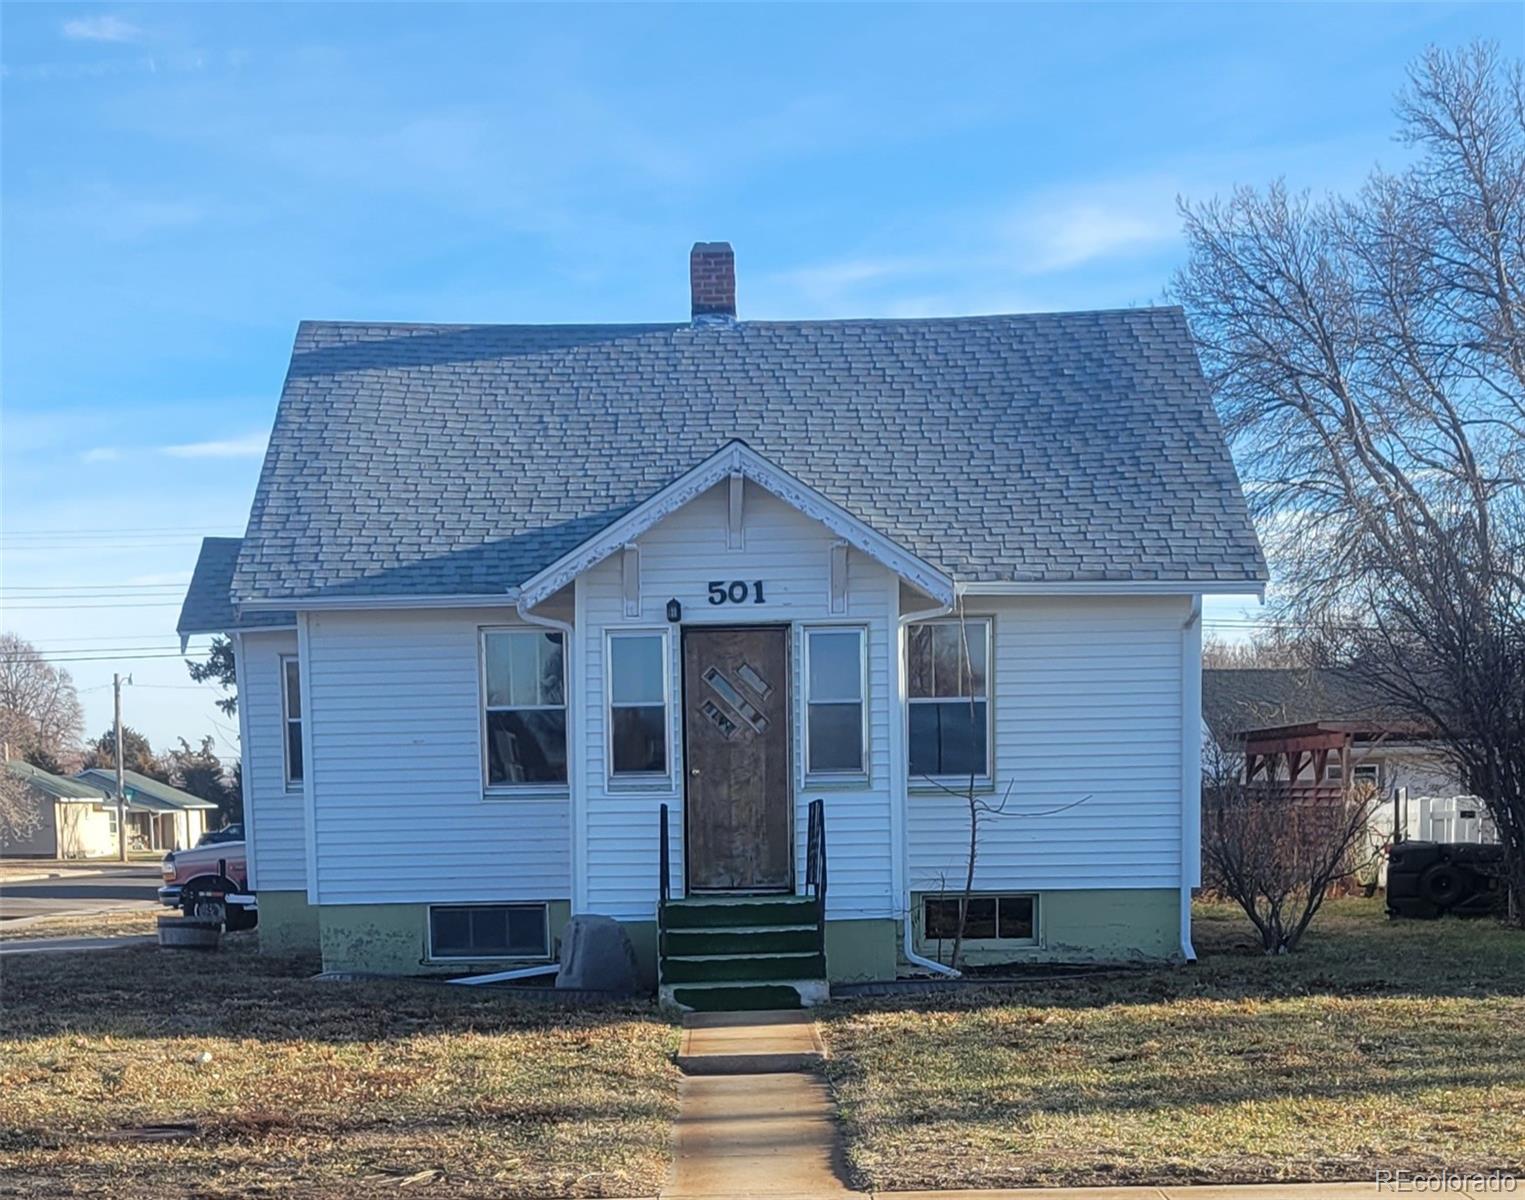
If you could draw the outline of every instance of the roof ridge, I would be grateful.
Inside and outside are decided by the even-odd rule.
[[[915,316],[863,316],[808,318],[744,318],[717,325],[700,325],[690,321],[536,322],[370,320],[359,318],[301,318],[299,326],[335,329],[407,329],[457,331],[474,330],[560,330],[573,331],[622,329],[650,331],[695,329],[708,331],[745,329],[749,327],[803,327],[857,325],[902,326],[1143,315],[1185,314],[1181,304],[1120,306],[1100,308],[1063,309]]]

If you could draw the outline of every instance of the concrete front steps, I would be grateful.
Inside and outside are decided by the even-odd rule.
[[[687,1011],[743,1011],[797,1009],[824,1002],[829,996],[825,968],[823,933],[815,899],[790,895],[727,896],[697,896],[665,903],[660,911],[659,994],[662,1003]]]

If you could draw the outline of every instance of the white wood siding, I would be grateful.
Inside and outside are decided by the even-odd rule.
[[[1180,883],[1182,791],[1182,627],[1190,608],[1186,598],[1089,598],[1021,599],[970,597],[967,613],[994,616],[995,791],[986,798],[997,805],[1010,784],[1009,813],[1042,813],[1091,796],[1072,810],[1044,816],[987,816],[981,820],[976,866],[976,887],[1026,889],[1177,887]],[[962,797],[913,789],[907,802],[911,889],[962,886],[968,855],[968,807]]]
[[[284,721],[280,659],[298,653],[296,632],[243,633],[242,691],[239,698],[248,738],[242,747],[244,802],[251,839],[251,886],[267,890],[306,890],[304,802],[300,788],[288,791],[285,784]]]
[[[314,797],[319,904],[561,899],[569,896],[569,802],[566,794],[486,795],[482,786],[478,643],[480,626],[516,624],[511,609],[309,614],[307,691],[312,753],[308,766]]]
[[[585,574],[580,581],[579,691],[583,697],[585,890],[578,907],[630,920],[652,920],[658,893],[658,809],[668,803],[674,892],[681,895],[683,877],[682,844],[681,649],[676,629],[671,643],[672,701],[669,708],[671,786],[637,789],[609,785],[606,766],[604,661],[606,630],[665,626],[668,599],[680,600],[684,624],[789,624],[792,628],[795,782],[796,878],[802,886],[807,804],[814,796],[826,799],[829,836],[832,917],[889,915],[894,912],[887,688],[893,588],[886,570],[860,552],[849,552],[846,613],[830,612],[830,555],[836,536],[755,484],[745,484],[742,546],[727,548],[728,487],[720,484],[639,537],[640,616],[625,616],[621,556],[616,555]],[[870,689],[869,783],[803,788],[800,628],[807,623],[850,624],[867,627]],[[765,603],[710,605],[705,591],[708,580],[763,580]]]

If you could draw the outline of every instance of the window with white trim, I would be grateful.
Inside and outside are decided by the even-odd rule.
[[[862,628],[824,627],[805,630],[806,722],[806,770],[808,775],[862,775],[866,773],[865,700],[865,632]]]
[[[915,623],[907,629],[906,652],[909,772],[913,785],[918,778],[970,777],[989,778],[990,714],[987,691],[991,622],[986,618]]]
[[[978,894],[969,897],[963,935],[965,942],[1032,943],[1036,941],[1037,919],[1037,897],[1030,894]],[[957,936],[960,912],[965,902],[962,896],[930,896],[923,896],[923,938],[926,942],[954,940]]]
[[[488,958],[549,958],[548,907],[543,904],[464,905],[434,905],[429,908],[429,957],[434,959],[453,958],[483,959]]]
[[[492,788],[534,785],[561,785],[567,782],[567,727],[565,662],[562,632],[542,629],[483,630],[484,719],[487,784]]]
[[[304,777],[304,765],[302,728],[303,716],[299,661],[296,657],[284,656],[280,659],[282,679],[284,742],[285,782],[288,788],[301,787]]]
[[[609,635],[609,750],[611,775],[626,778],[664,778],[668,777],[667,694],[667,636],[660,632],[622,632]]]

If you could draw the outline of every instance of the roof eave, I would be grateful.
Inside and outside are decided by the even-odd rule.
[[[1008,596],[1041,595],[1207,595],[1252,596],[1263,601],[1267,582],[1263,580],[1226,581],[1222,580],[1191,580],[1126,579],[1122,580],[1034,581],[975,581],[958,584],[958,592],[967,595]]]

